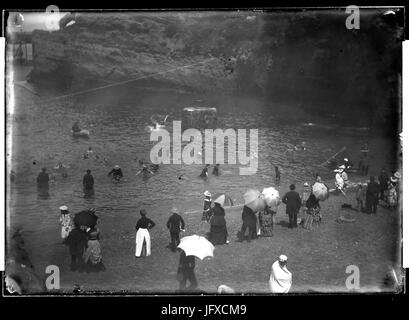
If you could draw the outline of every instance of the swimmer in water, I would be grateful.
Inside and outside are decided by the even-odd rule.
[[[148,174],[153,174],[151,175],[155,174],[150,170],[148,168],[146,165],[143,165],[141,170],[136,173],[136,175],[138,175],[142,173],[145,177]]]
[[[122,171],[119,165],[115,165],[113,169],[108,173],[108,176],[110,176],[112,175],[113,180],[120,181],[120,180],[123,176],[123,175]]]
[[[211,165],[207,164],[206,165],[203,169],[200,175],[198,176],[202,178],[207,178],[208,176],[208,169],[210,166]]]

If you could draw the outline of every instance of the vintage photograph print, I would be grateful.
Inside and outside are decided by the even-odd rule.
[[[402,245],[402,42],[404,38],[404,7],[362,7],[225,10],[68,11],[51,6],[34,10],[10,10],[2,12],[6,41],[6,220],[5,295],[120,294],[138,295],[221,294],[399,293],[403,292]]]

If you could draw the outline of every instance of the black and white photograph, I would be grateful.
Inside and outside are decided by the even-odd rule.
[[[69,10],[52,5],[44,8],[2,11],[5,46],[5,274],[3,295],[29,296],[48,295],[255,295],[404,293],[405,271],[402,264],[402,44],[405,38],[405,7],[362,7],[353,5],[341,7],[219,9]]]

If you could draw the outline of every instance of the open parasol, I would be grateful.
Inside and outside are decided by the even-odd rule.
[[[74,216],[74,223],[79,226],[84,226],[92,228],[96,225],[98,217],[91,211],[81,211]]]
[[[212,243],[202,236],[196,235],[187,236],[182,238],[178,247],[184,251],[187,257],[192,255],[202,260],[207,257],[213,257],[213,253],[215,248]]]
[[[263,194],[257,190],[253,189],[250,189],[245,192],[244,197],[244,204],[255,212],[261,211],[264,210],[265,206],[266,206],[266,202]]]
[[[267,205],[270,207],[276,208],[279,204],[280,204],[281,200],[278,190],[277,190],[273,187],[267,187],[269,188],[264,188],[262,192],[263,195]]]
[[[325,201],[329,196],[329,190],[327,186],[323,183],[319,182],[315,182],[313,186],[312,187],[312,192],[318,200],[323,201]]]
[[[231,206],[233,206],[233,202],[231,198],[228,195],[224,194],[216,194],[214,197],[214,203],[219,203],[222,207],[226,205]]]

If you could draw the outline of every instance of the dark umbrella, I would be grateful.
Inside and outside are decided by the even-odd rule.
[[[84,226],[92,228],[95,227],[98,218],[93,212],[89,211],[80,211],[82,212],[77,213],[74,218],[74,223],[79,226]]]

